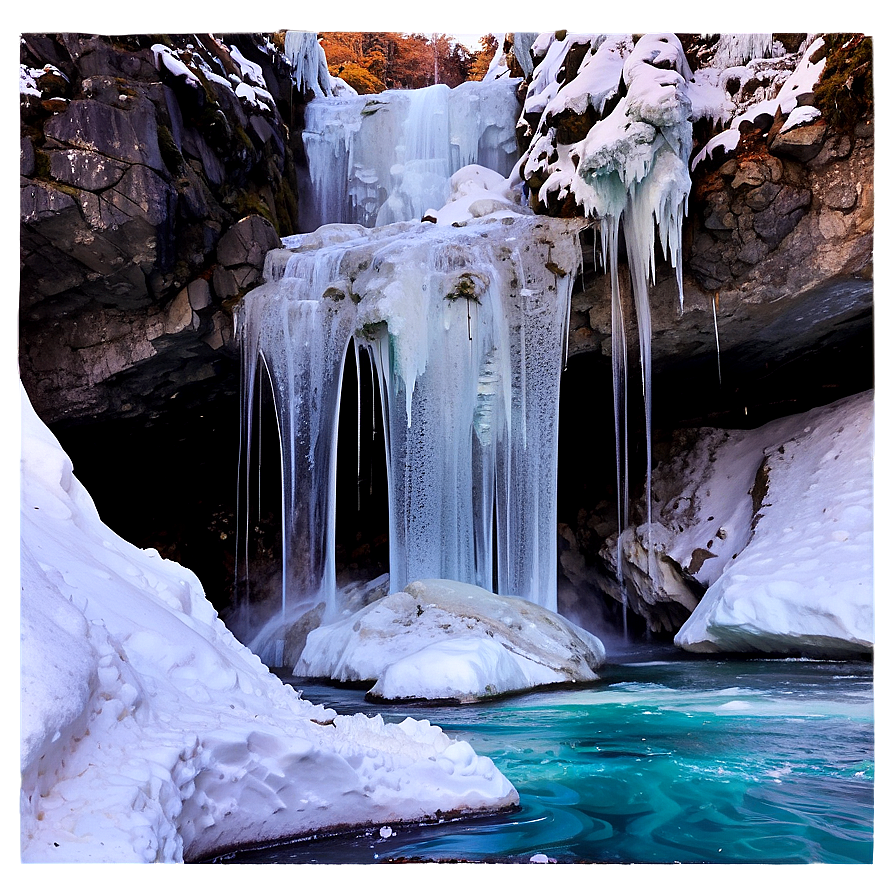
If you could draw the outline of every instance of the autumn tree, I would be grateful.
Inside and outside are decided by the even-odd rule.
[[[479,41],[481,49],[474,54],[473,53],[468,80],[479,81],[483,79],[498,49],[498,39],[494,34],[490,33],[481,37]]]
[[[425,87],[435,83],[443,83],[453,87],[470,79],[471,68],[478,56],[450,35],[438,34],[383,32],[326,32],[320,34],[320,42],[326,54],[331,75],[342,78],[360,93],[365,94],[392,88],[409,89]]]

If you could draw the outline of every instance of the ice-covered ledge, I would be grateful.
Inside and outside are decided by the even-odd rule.
[[[386,725],[381,717],[343,716],[300,699],[227,631],[191,571],[122,540],[101,522],[90,496],[73,475],[71,462],[35,413],[22,390],[21,739],[21,849],[24,862],[167,862],[196,859],[240,846],[319,832],[499,811],[518,804],[517,791],[490,761],[423,720]]]
[[[605,657],[604,647],[596,637],[551,611],[521,598],[499,596],[473,585],[443,580],[427,580],[410,583],[404,591],[389,595],[338,621],[311,631],[294,674],[346,682],[375,682],[368,692],[368,698],[375,701],[446,701],[469,703],[546,686],[596,681]]]

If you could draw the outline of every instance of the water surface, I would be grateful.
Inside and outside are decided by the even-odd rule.
[[[868,863],[872,861],[874,753],[871,663],[852,662],[688,659],[660,654],[647,662],[618,662],[605,667],[603,681],[585,689],[549,691],[479,705],[378,707],[364,702],[363,693],[291,679],[305,698],[345,713],[381,714],[388,721],[424,717],[491,758],[520,791],[521,810],[508,815],[428,826],[391,826],[391,837],[375,831],[267,848],[230,857],[230,861],[257,863],[369,863],[402,860],[462,860],[482,862],[527,862],[537,853],[561,863]]]

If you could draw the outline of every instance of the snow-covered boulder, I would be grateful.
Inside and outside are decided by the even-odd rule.
[[[22,390],[21,587],[21,853],[24,862],[142,862],[193,859],[242,845],[326,831],[497,810],[517,804],[517,792],[491,761],[424,721],[405,720],[398,726],[359,714],[348,718],[300,699],[227,631],[191,571],[122,540],[101,522],[91,498],[74,476],[69,458],[35,413]]]
[[[723,486],[712,501],[710,480],[704,481],[706,511],[715,504],[722,514],[702,514],[717,531],[707,544],[739,547],[711,583],[696,610],[674,638],[678,646],[697,652],[737,651],[819,655],[863,655],[873,648],[872,554],[873,544],[873,393],[867,392],[819,409],[769,424],[739,441],[747,453],[762,444],[751,496],[755,513],[745,512],[744,500],[732,501]],[[738,470],[737,457],[726,457],[725,469]]]
[[[495,595],[479,587],[446,580],[424,580],[409,584],[405,590],[388,596],[339,621],[310,632],[302,655],[294,670],[296,675],[359,682],[376,681],[367,696],[376,700],[444,700],[470,702],[547,685],[595,681],[606,654],[599,639],[553,612],[523,599]]]

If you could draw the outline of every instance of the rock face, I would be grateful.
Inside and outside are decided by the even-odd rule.
[[[253,35],[114,38],[72,34],[25,35],[22,40],[23,79],[29,86],[22,93],[21,185],[21,375],[40,413],[48,420],[157,412],[171,395],[187,385],[216,379],[223,368],[233,368],[231,307],[259,279],[265,251],[279,244],[278,232],[294,232],[296,207],[295,171],[289,137],[291,86],[289,63],[272,45]]]

